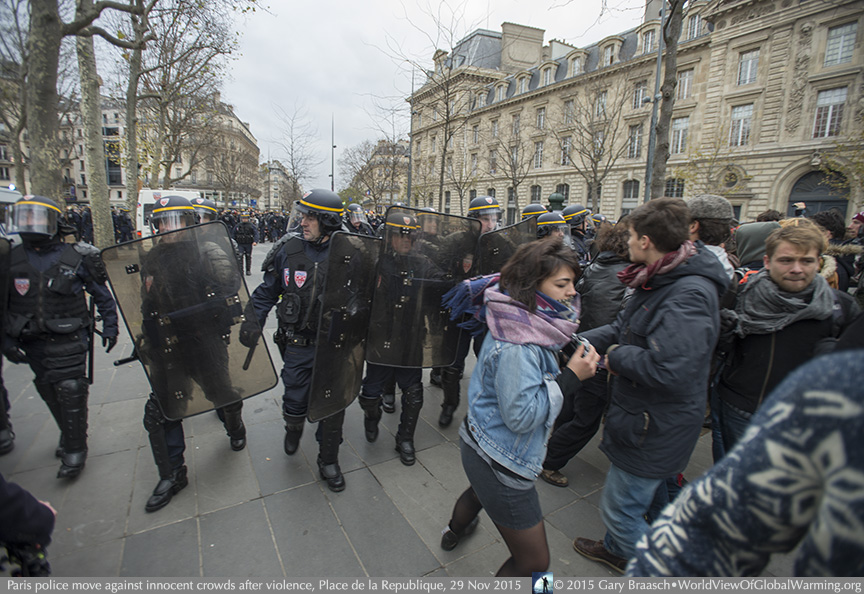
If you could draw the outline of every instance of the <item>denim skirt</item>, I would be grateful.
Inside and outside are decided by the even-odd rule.
[[[480,454],[475,448],[480,448],[476,444],[468,443],[463,437],[460,441],[461,458],[464,470],[477,497],[489,517],[496,525],[515,530],[523,530],[533,527],[543,520],[539,499],[534,482],[517,476],[487,457]]]

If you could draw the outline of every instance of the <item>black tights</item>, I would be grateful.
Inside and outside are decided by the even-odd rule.
[[[533,572],[547,571],[550,563],[550,555],[546,538],[544,522],[541,520],[538,524],[528,529],[516,530],[495,525],[505,542],[511,555],[498,570],[495,576],[506,577],[531,577]],[[470,487],[458,497],[448,527],[459,536],[481,511],[482,506],[473,489]]]

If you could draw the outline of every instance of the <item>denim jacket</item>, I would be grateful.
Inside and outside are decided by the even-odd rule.
[[[473,438],[488,456],[512,472],[531,480],[535,479],[541,470],[553,424],[562,407],[563,395],[556,381],[559,370],[557,352],[531,344],[515,344],[497,340],[489,334],[485,339],[469,384],[467,424]]]

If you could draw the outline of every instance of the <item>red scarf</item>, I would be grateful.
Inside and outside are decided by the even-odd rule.
[[[667,253],[660,259],[649,265],[638,263],[631,264],[617,274],[618,279],[629,288],[637,288],[650,289],[646,285],[655,275],[667,273],[685,261],[697,252],[695,245],[691,241],[687,240],[675,251]]]

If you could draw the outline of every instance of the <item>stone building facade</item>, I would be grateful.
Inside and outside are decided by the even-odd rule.
[[[568,203],[584,203],[615,219],[645,200],[645,173],[660,29],[659,1],[646,3],[646,17],[640,26],[581,49],[553,40],[544,45],[542,30],[505,22],[501,32],[476,30],[449,52],[436,51],[434,68],[425,85],[411,96],[413,161],[412,202],[464,214],[471,196],[494,194],[506,209],[508,223],[518,219],[519,210],[530,202],[545,202],[553,191],[564,194]],[[827,183],[825,165],[828,155],[837,163],[864,159],[861,128],[864,117],[864,1],[735,0],[689,1],[679,44],[676,98],[671,129],[665,195],[686,197],[708,191],[728,196],[743,222],[770,208],[789,213],[794,202],[805,201],[811,212],[837,206],[849,217],[864,207],[864,190],[852,178],[846,188]],[[837,150],[851,141],[858,148]]]

